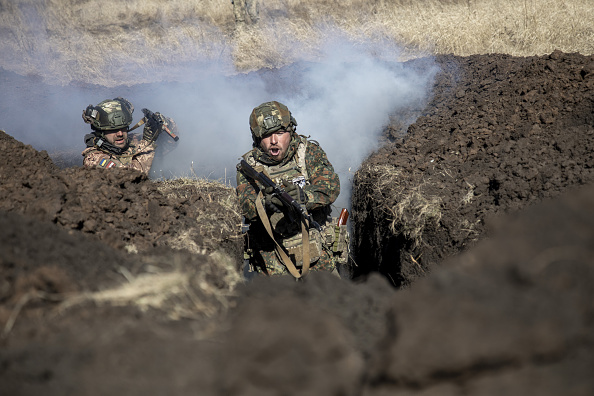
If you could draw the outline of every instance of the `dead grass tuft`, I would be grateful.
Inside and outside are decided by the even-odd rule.
[[[181,264],[177,256],[173,256],[173,270],[164,270],[158,265],[147,266],[147,271],[135,276],[128,273],[126,277],[126,282],[116,287],[100,291],[72,294],[65,296],[60,306],[60,310],[66,310],[84,303],[89,302],[100,305],[123,306],[133,307],[145,313],[151,310],[171,320],[188,319],[200,320],[209,319],[224,313],[230,308],[238,284],[243,281],[242,275],[235,269],[234,260],[225,253],[218,251],[196,259],[196,265],[190,266]]]
[[[423,245],[423,232],[430,225],[437,226],[441,218],[441,198],[430,194],[426,191],[431,185],[431,179],[426,179],[423,184],[412,187],[405,185],[405,179],[401,174],[400,170],[390,165],[373,165],[362,171],[369,174],[373,193],[375,197],[374,201],[385,203],[384,210],[388,216],[390,231],[395,235],[403,234],[407,239],[411,241],[413,248]]]

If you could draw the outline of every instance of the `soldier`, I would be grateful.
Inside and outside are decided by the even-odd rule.
[[[259,7],[258,0],[232,0],[233,9],[235,18],[236,25],[241,25],[246,23],[246,14],[249,18],[248,23],[257,24],[259,20]]]
[[[253,169],[266,175],[304,208],[320,226],[321,230],[306,228],[291,208],[284,204],[274,192],[272,187],[265,187],[249,177],[238,164],[237,183],[237,192],[242,213],[249,228],[246,240],[246,249],[252,270],[269,275],[289,273],[298,278],[305,275],[309,269],[316,270],[336,271],[336,264],[345,264],[348,256],[348,236],[345,225],[337,226],[336,219],[331,218],[331,205],[340,193],[340,181],[325,153],[318,143],[296,133],[297,123],[286,106],[276,101],[262,103],[252,111],[249,120],[253,141],[253,148],[242,157]],[[303,263],[303,259],[308,257],[310,262]]]
[[[89,105],[83,112],[82,117],[85,122],[91,124],[92,133],[85,135],[84,139],[87,147],[82,153],[84,166],[105,168],[118,167],[124,167],[138,170],[148,175],[156,152],[156,141],[159,137],[161,130],[165,127],[175,135],[177,128],[175,122],[171,119],[163,116],[159,113],[153,113],[155,117],[164,126],[156,126],[146,122],[141,138],[136,134],[128,132],[143,124],[146,118],[142,119],[134,128],[130,129],[134,107],[129,101],[121,97],[110,100],[104,100],[96,106]],[[170,152],[174,147],[173,139],[161,138],[159,142],[164,142]]]

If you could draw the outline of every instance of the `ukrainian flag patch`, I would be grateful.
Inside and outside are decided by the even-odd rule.
[[[116,165],[113,161],[103,158],[105,159],[100,160],[99,165],[98,163],[99,167],[108,168],[114,167]]]

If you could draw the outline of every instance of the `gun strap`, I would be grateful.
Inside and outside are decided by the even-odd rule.
[[[140,121],[127,131],[130,132],[136,129],[142,125],[146,122],[146,118],[142,118]]]
[[[301,278],[309,272],[310,262],[309,239],[308,227],[306,225],[304,220],[301,221],[302,229],[302,243],[303,253],[302,257],[303,263],[302,271],[300,272],[287,254],[276,240],[273,234],[272,227],[262,203],[263,195],[260,190],[256,199],[256,208],[259,215],[264,226],[272,240],[274,241],[277,254],[289,272],[297,279]]]

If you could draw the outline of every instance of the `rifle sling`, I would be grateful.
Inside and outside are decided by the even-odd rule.
[[[130,132],[136,129],[142,125],[145,124],[146,120],[146,118],[142,118],[140,121],[127,131]]]
[[[302,256],[303,264],[302,271],[300,272],[287,254],[276,240],[273,235],[272,227],[262,203],[263,195],[261,191],[259,191],[256,201],[256,209],[267,232],[275,244],[275,247],[277,254],[289,272],[297,279],[301,278],[309,272],[310,263],[309,234],[307,225],[305,223],[305,219],[301,219],[302,235],[302,246],[303,252]]]

